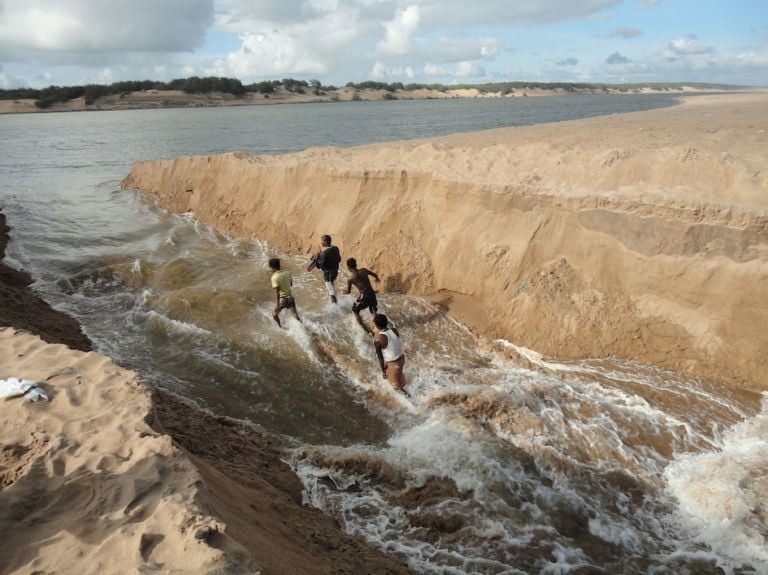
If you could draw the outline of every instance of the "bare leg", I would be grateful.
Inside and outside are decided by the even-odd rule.
[[[291,310],[296,319],[301,323],[302,323],[297,311],[296,307],[292,307]]]
[[[406,380],[403,372],[404,360],[404,356],[402,356],[396,361],[387,363],[387,379],[394,389],[405,394],[405,395],[409,396],[408,392],[405,390]]]
[[[364,321],[360,315],[358,311],[353,310],[354,315],[356,320],[359,324],[365,331],[368,335],[373,335],[373,331],[366,325]]]
[[[274,312],[273,314],[273,318],[279,327],[281,327],[281,323],[279,317],[279,312]]]
[[[327,292],[329,295],[332,303],[337,303],[337,300],[335,287],[334,283],[330,281],[326,281],[325,284]]]

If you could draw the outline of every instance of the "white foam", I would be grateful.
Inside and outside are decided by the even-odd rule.
[[[717,449],[701,453],[679,455],[663,472],[670,492],[680,504],[677,519],[682,527],[692,533],[695,538],[735,561],[752,562],[762,573],[768,573],[768,548],[766,544],[768,511],[768,393],[763,397],[761,413],[739,423],[723,434]]]
[[[314,364],[322,363],[312,347],[311,338],[304,324],[296,319],[291,312],[282,314],[281,321],[286,333]],[[306,317],[303,321],[309,321]]]
[[[503,339],[497,339],[492,342],[515,352],[537,367],[554,371],[582,373],[592,371],[583,364],[564,364],[544,359],[543,355],[533,350],[512,343]]]
[[[186,335],[205,336],[210,336],[211,332],[205,329],[190,323],[185,322],[169,318],[168,317],[153,310],[146,313],[148,318],[157,322],[166,328],[170,328],[170,331]]]

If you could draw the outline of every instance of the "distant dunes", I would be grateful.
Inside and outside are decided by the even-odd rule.
[[[191,77],[164,82],[150,80],[117,82],[108,85],[50,86],[42,89],[22,88],[0,91],[0,113],[24,113],[40,111],[68,111],[184,107],[200,107],[259,104],[411,99],[433,99],[471,97],[517,97],[572,94],[680,93],[694,91],[718,91],[744,89],[744,87],[701,83],[669,83],[621,84],[501,82],[494,83],[449,85],[367,81],[358,83],[349,82],[343,87],[324,85],[318,80],[302,80],[288,79],[258,82],[245,85],[238,79],[215,77]]]

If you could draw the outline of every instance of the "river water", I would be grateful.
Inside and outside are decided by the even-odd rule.
[[[358,103],[0,116],[0,203],[13,229],[8,261],[33,273],[36,288],[51,304],[78,318],[97,349],[156,384],[214,412],[245,420],[285,437],[293,449],[290,462],[305,485],[307,499],[386,551],[401,553],[417,572],[438,574],[589,573],[767,573],[768,400],[682,375],[619,361],[552,362],[511,342],[478,340],[461,325],[422,298],[380,293],[381,306],[403,333],[412,400],[393,394],[379,375],[370,341],[350,317],[351,296],[342,296],[338,307],[328,303],[318,274],[305,272],[306,257],[281,255],[293,275],[303,325],[287,318],[281,330],[271,320],[272,297],[266,261],[275,251],[258,239],[232,239],[184,215],[169,214],[152,206],[139,192],[118,189],[133,160],[242,150],[253,153],[282,153],[317,145],[344,146],[514,125],[538,123],[671,105],[671,96],[573,96],[519,99]]]

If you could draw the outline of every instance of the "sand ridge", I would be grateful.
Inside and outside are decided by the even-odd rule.
[[[154,194],[159,205],[178,212],[188,212],[234,236],[263,238],[285,253],[307,253],[324,233],[331,233],[345,256],[351,256],[384,274],[386,289],[427,295],[444,305],[478,333],[491,338],[501,337],[560,359],[613,356],[624,357],[756,389],[768,387],[768,336],[761,327],[768,321],[768,158],[768,93],[696,96],[675,108],[346,149],[318,148],[281,156],[252,156],[243,153],[137,162],[123,184]]]

